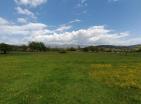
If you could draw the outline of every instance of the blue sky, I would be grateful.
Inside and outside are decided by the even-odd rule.
[[[140,13],[141,8],[140,3],[141,5],[141,0],[1,0],[0,3],[0,42],[4,42],[12,44],[25,44],[31,41],[42,41],[48,44],[68,44],[91,45],[99,45],[103,44],[110,45],[124,45],[141,44],[141,33],[140,29],[141,25],[141,11]]]

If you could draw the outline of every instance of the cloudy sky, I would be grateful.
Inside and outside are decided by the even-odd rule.
[[[0,43],[3,42],[11,44],[26,44],[31,41],[39,41],[43,42],[47,44],[58,44],[60,45],[65,44],[88,45],[126,45],[141,44],[141,0],[0,0]]]

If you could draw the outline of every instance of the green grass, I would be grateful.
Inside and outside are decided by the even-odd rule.
[[[133,53],[125,55],[121,54],[103,53],[87,53],[77,52],[62,54],[49,52],[47,53],[21,53],[4,55],[0,55],[0,104],[141,104],[141,53]]]

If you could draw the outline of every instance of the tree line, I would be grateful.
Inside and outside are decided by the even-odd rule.
[[[66,53],[68,51],[76,51],[91,52],[126,52],[124,53],[131,52],[141,52],[141,48],[140,44],[139,46],[117,46],[107,45],[95,46],[91,46],[83,47],[83,48],[79,46],[76,48],[72,47],[64,48],[56,48],[58,47],[54,48],[48,47],[42,42],[31,42],[27,45],[19,45],[21,46],[16,45],[12,45],[4,43],[0,43],[0,53],[2,54],[6,54],[10,52],[40,52],[53,51],[57,51],[61,53]]]
[[[18,51],[25,52],[31,52],[35,51],[33,52],[37,51],[35,52],[40,51],[41,52],[42,51],[46,51],[47,48],[44,43],[40,42],[31,42],[27,45],[19,45],[21,46],[16,45],[12,45],[4,43],[0,43],[0,50],[1,54],[5,54],[9,52],[14,52]]]

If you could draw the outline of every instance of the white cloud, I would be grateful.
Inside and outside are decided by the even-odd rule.
[[[78,0],[78,2],[75,8],[78,9],[78,12],[75,14],[80,15],[85,14],[89,11],[87,9],[88,5],[87,1],[89,0]]]
[[[111,45],[121,45],[126,42],[122,40],[120,40],[128,35],[124,35],[127,33],[111,33],[111,30],[106,29],[104,26],[95,26],[85,29],[81,29],[76,31],[68,32],[59,33],[55,33],[48,35],[40,35],[34,38],[36,39],[34,40],[41,41],[51,44],[67,44],[84,45],[100,45],[104,44]]]
[[[77,19],[70,21],[69,24],[81,22],[81,20]]]
[[[120,0],[118,0],[108,0],[108,2],[116,2]]]
[[[5,25],[10,23],[6,20],[0,17],[0,25]]]
[[[82,4],[87,2],[87,0],[81,0],[81,2]]]
[[[19,18],[18,17],[17,22],[24,24],[27,23],[27,20],[24,18]]]
[[[88,0],[79,0],[79,4],[78,2],[77,7],[83,7],[88,6],[87,1]]]
[[[15,8],[18,14],[27,15],[25,16],[30,16],[35,19],[36,17],[33,12],[30,11],[30,10],[19,7],[17,7]]]
[[[72,24],[81,22],[82,21],[78,19],[74,19],[74,20],[68,22],[68,23],[58,26],[59,27],[54,26],[56,29],[53,31],[60,33],[61,32],[65,32],[71,29],[72,29],[73,25],[72,27]]]
[[[16,3],[22,5],[28,5],[34,7],[36,7],[47,2],[47,0],[15,0]]]
[[[0,18],[0,37],[0,42],[3,42],[15,44],[20,44],[27,43],[30,41],[41,41],[46,43],[47,44],[68,44],[87,45],[100,45],[104,44],[109,45],[124,45],[137,44],[141,43],[141,37],[135,38],[128,38],[128,37],[130,34],[126,32],[120,32],[122,33],[115,32],[109,29],[105,28],[105,26],[94,26],[87,28],[69,32],[63,32],[59,33],[55,31],[57,30],[50,30],[47,25],[40,23],[29,23],[17,25],[7,21],[6,19],[2,18]]]
[[[56,29],[56,32],[63,32],[71,29],[73,27],[69,25],[64,24],[66,25],[61,25],[60,27]]]

